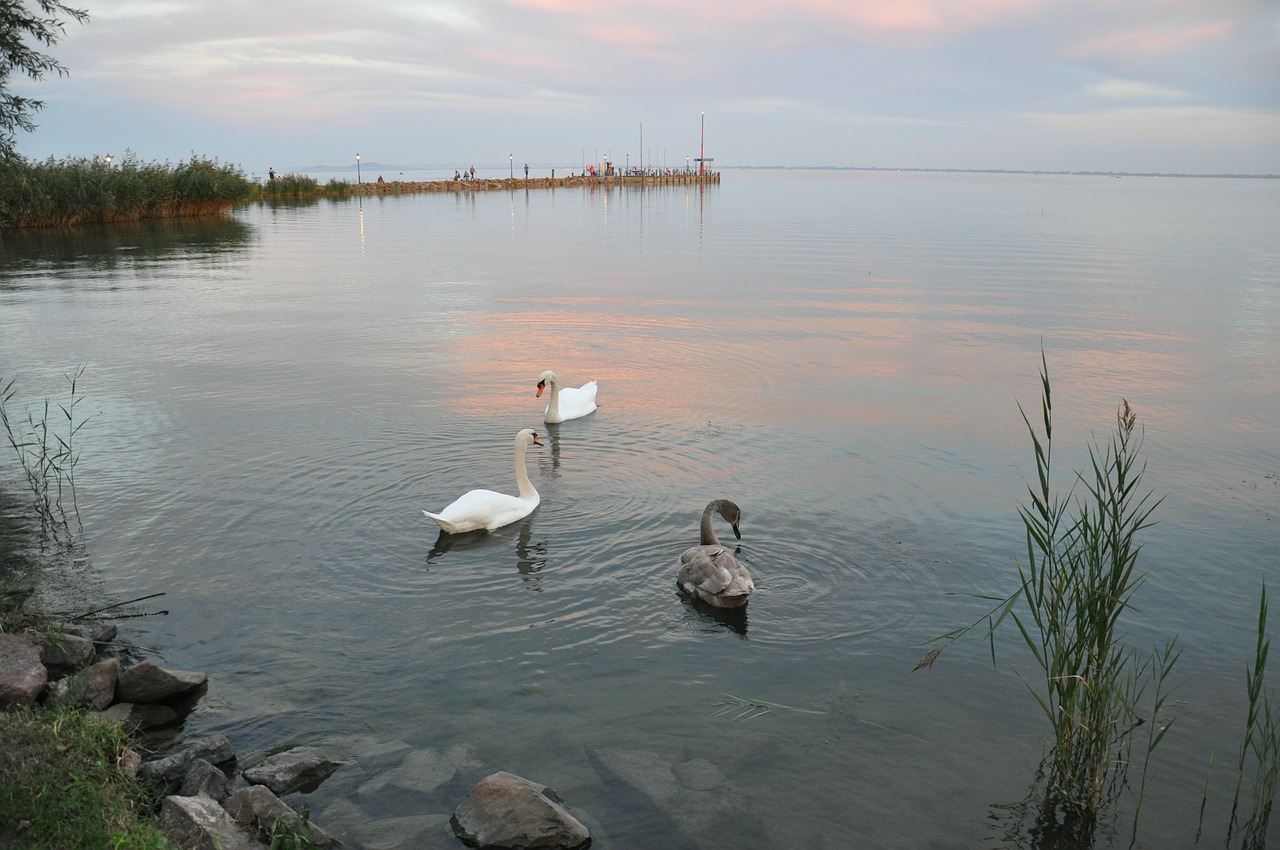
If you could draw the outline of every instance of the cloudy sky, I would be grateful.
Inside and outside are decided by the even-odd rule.
[[[15,83],[16,91],[46,100],[35,133],[19,136],[19,152],[28,157],[133,153],[143,160],[181,160],[195,153],[242,165],[250,173],[327,164],[370,162],[506,169],[509,155],[520,166],[573,168],[608,155],[618,163],[680,166],[697,155],[704,114],[706,153],[719,166],[822,166],[1212,173],[1280,173],[1280,2],[1269,0],[648,0],[384,0],[370,4],[319,0],[70,0],[91,15],[48,51],[71,71],[67,78]]]

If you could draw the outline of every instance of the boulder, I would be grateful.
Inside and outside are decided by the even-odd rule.
[[[131,732],[144,731],[168,725],[178,719],[178,713],[168,706],[157,704],[138,704],[130,702],[117,702],[102,712],[105,717],[123,725]]]
[[[30,635],[0,633],[0,710],[15,707],[27,707],[32,705],[45,687],[48,679],[48,672],[42,661],[42,647],[32,644]]]
[[[198,759],[203,759],[215,765],[228,763],[236,757],[228,739],[224,736],[219,734],[193,741],[159,759],[145,762],[139,767],[138,776],[144,780],[160,782],[173,790],[180,784],[190,765]]]
[[[246,781],[266,786],[276,794],[286,794],[301,790],[313,790],[339,767],[350,761],[310,746],[299,746],[271,756],[254,766],[245,770],[243,774]]]
[[[93,641],[75,634],[60,632],[52,635],[44,650],[43,661],[48,668],[61,672],[70,672],[80,670],[91,663],[96,653],[96,648]]]
[[[266,850],[266,845],[258,841],[245,832],[219,804],[210,798],[200,796],[192,797],[168,796],[162,801],[160,813],[160,827],[174,844],[186,850]]]
[[[590,832],[584,824],[569,812],[563,800],[550,788],[507,772],[497,772],[480,781],[454,812],[451,822],[456,835],[466,843],[485,848],[564,848],[570,850],[586,846],[591,840]]]
[[[191,691],[207,682],[207,675],[196,672],[167,670],[146,659],[121,673],[118,681],[116,698],[122,702],[149,703],[165,700]]]
[[[224,801],[223,806],[237,823],[251,832],[262,837],[287,835],[298,835],[317,848],[332,848],[340,846],[339,842],[331,838],[319,827],[307,821],[296,811],[282,801],[266,787],[261,785],[253,785],[236,791]]]
[[[117,636],[118,630],[114,623],[89,620],[80,622],[57,624],[57,628],[66,633],[73,634],[91,640],[96,644],[104,644],[113,640]]]
[[[225,773],[206,759],[198,758],[188,764],[177,793],[182,796],[207,796],[222,804],[230,795],[232,783]]]
[[[120,667],[119,659],[111,658],[93,664],[50,685],[50,694],[53,700],[65,706],[86,707],[102,710],[110,706],[113,700]]]

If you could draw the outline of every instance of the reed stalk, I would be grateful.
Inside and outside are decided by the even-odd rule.
[[[1054,769],[1064,797],[1079,806],[1097,808],[1110,772],[1120,761],[1119,743],[1139,719],[1135,707],[1145,673],[1167,673],[1171,667],[1151,668],[1118,640],[1118,622],[1147,573],[1138,571],[1139,534],[1150,525],[1150,516],[1161,500],[1139,490],[1144,467],[1136,460],[1142,446],[1134,412],[1125,400],[1118,409],[1115,433],[1107,446],[1090,445],[1090,470],[1075,475],[1084,492],[1076,499],[1072,490],[1062,499],[1052,489],[1052,398],[1047,366],[1042,357],[1042,440],[1023,409],[1035,454],[1038,486],[1028,486],[1029,502],[1018,510],[1026,532],[1027,564],[1018,566],[1021,589],[1027,604],[1024,613],[1013,612],[1014,621],[1043,673],[1043,687],[1031,689],[1054,730]],[[1171,646],[1165,657],[1177,658]]]
[[[1248,701],[1244,731],[1239,756],[1226,843],[1229,848],[1238,825],[1241,829],[1241,847],[1250,850],[1265,847],[1267,831],[1280,777],[1280,708],[1274,700],[1274,693],[1264,685],[1270,642],[1267,632],[1268,608],[1266,585],[1261,590],[1253,668],[1247,668],[1245,682]],[[1253,765],[1251,788],[1252,809],[1247,819],[1240,821],[1240,807],[1244,783],[1251,757]]]
[[[28,488],[32,493],[34,510],[40,518],[43,532],[46,537],[70,531],[67,501],[73,515],[79,519],[75,472],[79,459],[79,449],[75,437],[88,420],[78,418],[76,409],[83,399],[78,386],[86,366],[81,365],[75,371],[63,374],[69,386],[69,398],[65,404],[57,403],[55,411],[46,397],[39,409],[39,416],[29,405],[25,410],[25,423],[10,416],[9,405],[15,395],[14,380],[4,383],[0,391],[0,421],[8,441],[15,452]],[[64,420],[63,428],[59,429],[56,422]]]
[[[1047,765],[1051,795],[1046,803],[1088,823],[1125,777],[1133,744],[1130,732],[1145,723],[1151,723],[1143,764],[1144,781],[1150,754],[1168,731],[1158,718],[1168,698],[1164,685],[1179,657],[1175,639],[1149,659],[1123,644],[1119,623],[1148,574],[1138,569],[1141,536],[1161,500],[1140,488],[1145,465],[1139,461],[1142,441],[1135,411],[1122,399],[1111,441],[1089,446],[1089,468],[1074,473],[1075,484],[1062,495],[1054,486],[1052,389],[1046,359],[1042,351],[1040,428],[1019,404],[1033,447],[1037,477],[1027,488],[1028,501],[1017,509],[1025,531],[1026,562],[1017,564],[1018,586],[1008,597],[979,596],[996,604],[975,622],[934,639],[947,642],[926,654],[916,667],[930,667],[944,647],[985,621],[995,663],[994,630],[1011,618],[1040,670],[1039,684],[1025,683],[1054,731]],[[1145,716],[1139,708],[1154,684],[1154,702]]]

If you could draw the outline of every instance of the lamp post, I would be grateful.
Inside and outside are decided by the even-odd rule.
[[[510,179],[514,179],[513,164],[513,154],[509,154],[509,175]]]
[[[113,159],[112,154],[107,154],[105,157],[105,162],[108,169],[110,169]]]
[[[689,173],[690,167],[690,156],[686,154],[686,174]]]
[[[360,167],[360,163],[361,157],[358,151],[355,156],[357,164],[357,182],[361,184]]]

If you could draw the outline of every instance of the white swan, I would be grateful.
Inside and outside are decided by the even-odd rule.
[[[720,544],[712,527],[712,517],[717,512],[731,524],[736,538],[741,538],[738,526],[741,514],[739,507],[730,500],[718,499],[709,503],[702,513],[700,529],[700,545],[689,548],[680,556],[677,583],[683,590],[710,605],[723,608],[734,608],[744,605],[755,588],[750,572],[728,549]]]
[[[452,534],[484,529],[492,530],[516,522],[531,513],[539,504],[541,498],[529,479],[525,465],[526,449],[531,445],[543,446],[533,429],[523,429],[515,437],[515,469],[519,495],[514,496],[485,489],[474,489],[461,496],[438,513],[423,511],[425,515],[435,521],[444,532]]]
[[[541,397],[545,387],[550,386],[549,403],[545,411],[544,422],[554,424],[588,415],[596,410],[597,381],[592,380],[578,388],[560,388],[555,373],[548,370],[541,373],[538,377],[536,397]]]

